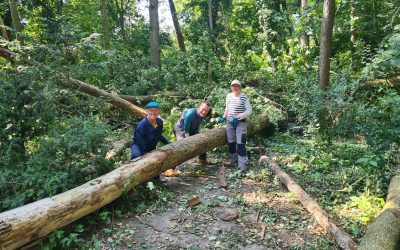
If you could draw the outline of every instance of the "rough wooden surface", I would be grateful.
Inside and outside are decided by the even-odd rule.
[[[328,233],[335,239],[339,246],[343,249],[356,249],[356,244],[348,234],[339,228],[329,219],[329,215],[319,206],[317,202],[312,199],[292,178],[279,167],[277,163],[270,159],[266,156],[261,156],[259,162],[260,164],[264,164],[268,163],[269,168],[279,177],[281,182],[286,186],[288,190],[294,193],[296,197],[302,204],[312,216],[324,229]]]
[[[366,233],[361,240],[359,247],[359,249],[366,250],[382,250],[399,249],[400,245],[399,243],[400,241],[400,169],[398,169],[395,176],[392,178],[389,186],[387,199],[384,207],[380,214],[371,224],[368,228]]]
[[[72,222],[94,211],[111,202],[121,196],[123,192],[162,173],[166,170],[174,167],[200,154],[222,145],[226,144],[226,134],[225,127],[212,129],[185,139],[174,142],[149,153],[139,158],[134,159],[131,163],[124,165],[103,176],[99,177],[69,191],[28,204],[24,206],[0,213],[0,249],[14,249],[23,246],[44,236],[51,232]],[[250,125],[249,130],[253,133],[269,126],[267,116],[261,115]]]

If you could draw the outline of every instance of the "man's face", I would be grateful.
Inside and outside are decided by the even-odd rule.
[[[203,117],[207,116],[208,113],[210,109],[206,104],[201,104],[197,110],[197,113],[199,116],[205,118]]]
[[[234,85],[231,85],[231,88],[232,92],[239,92],[240,90],[240,85],[236,84],[232,84]]]
[[[147,108],[147,114],[148,118],[152,119],[156,119],[156,117],[160,115],[160,109],[156,107],[151,107]]]

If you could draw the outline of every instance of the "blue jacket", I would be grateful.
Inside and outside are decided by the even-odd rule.
[[[177,122],[174,127],[175,132],[180,132],[189,133],[189,135],[193,135],[198,134],[201,121],[203,120],[203,118],[197,115],[197,111],[196,107],[191,109],[185,110]]]
[[[160,140],[164,145],[170,142],[162,135],[163,129],[163,122],[160,118],[156,118],[157,127],[155,129],[146,118],[144,118],[136,124],[133,140],[131,145],[137,145],[140,150],[142,155],[156,149],[156,146]]]

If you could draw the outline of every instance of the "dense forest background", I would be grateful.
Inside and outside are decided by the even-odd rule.
[[[344,225],[354,237],[361,237],[366,227],[382,208],[390,179],[400,162],[400,1],[338,0],[333,3],[334,17],[332,39],[327,41],[322,35],[324,1],[320,0],[200,0],[170,0],[164,4],[171,7],[171,12],[175,19],[174,27],[168,29],[158,23],[157,0],[142,1],[122,0],[36,0],[26,1],[10,0],[0,2],[0,113],[0,211],[11,209],[70,189],[111,170],[123,162],[129,161],[128,148],[120,158],[110,159],[105,156],[113,140],[131,138],[132,129],[137,119],[102,99],[91,96],[72,88],[59,79],[76,79],[114,94],[136,96],[159,95],[155,98],[161,103],[166,135],[173,141],[172,127],[183,109],[196,106],[202,100],[208,100],[214,108],[205,127],[211,128],[216,125],[215,119],[223,114],[224,100],[231,80],[240,79],[245,87],[243,91],[250,97],[257,113],[268,112],[275,124],[275,134],[271,137],[256,136],[250,144],[260,143],[286,156],[287,170],[300,177],[309,174],[321,189],[314,188],[309,191],[319,197],[324,207],[335,212],[338,208],[352,212]],[[264,106],[265,97],[283,106],[288,119],[281,123],[283,115]],[[324,46],[330,49],[328,73],[321,73],[320,63]],[[329,185],[341,190],[340,194],[324,191]],[[96,171],[85,175],[81,170],[95,166]],[[336,176],[328,176],[332,169],[336,169]],[[321,78],[329,80],[322,84]]]

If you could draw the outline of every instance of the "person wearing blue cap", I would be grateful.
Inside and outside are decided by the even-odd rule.
[[[131,145],[131,159],[133,159],[143,155],[155,149],[160,140],[164,145],[169,144],[169,141],[162,135],[163,131],[163,121],[158,117],[160,114],[160,104],[156,102],[149,102],[146,107],[147,114],[145,118],[138,122],[135,128],[134,135]]]
[[[248,160],[247,154],[245,146],[247,137],[247,131],[248,117],[252,114],[252,109],[251,105],[247,96],[242,94],[240,90],[241,89],[241,85],[240,81],[235,79],[231,82],[230,87],[232,92],[226,95],[226,104],[225,108],[224,117],[220,118],[219,122],[226,121],[226,129],[230,159],[231,165],[238,166],[241,171],[247,168]]]

